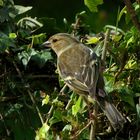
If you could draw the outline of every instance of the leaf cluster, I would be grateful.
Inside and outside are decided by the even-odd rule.
[[[64,86],[64,82],[58,75],[56,68],[56,55],[49,49],[44,48],[41,44],[51,35],[58,32],[66,32],[74,34],[80,41],[95,51],[100,58],[103,53],[104,39],[106,35],[106,31],[110,29],[105,65],[106,65],[104,73],[105,85],[105,89],[115,105],[127,120],[127,122],[124,127],[120,132],[114,132],[100,108],[97,115],[97,128],[96,137],[98,140],[103,139],[139,139],[140,131],[140,50],[140,37],[138,29],[132,24],[130,14],[127,12],[126,7],[122,8],[118,13],[118,17],[116,20],[116,26],[110,25],[106,25],[100,33],[95,33],[93,29],[88,22],[89,18],[88,12],[84,11],[76,14],[74,23],[70,24],[64,17],[64,23],[65,29],[58,28],[55,19],[46,17],[40,18],[33,18],[28,15],[28,11],[33,8],[14,4],[13,0],[0,0],[0,81],[0,139],[11,139],[20,140],[31,139],[42,140],[65,139],[83,140],[89,139],[90,128],[93,117],[91,114],[94,108],[94,103],[90,103],[86,101],[80,96],[76,94],[66,86]],[[96,0],[95,2],[91,0],[84,0],[85,4],[91,12],[98,12],[97,6],[104,2],[101,0]],[[119,24],[124,16],[125,18],[125,25],[131,28],[128,30],[119,29]],[[140,8],[138,3],[134,3],[133,5],[139,19],[140,18],[139,14]]]

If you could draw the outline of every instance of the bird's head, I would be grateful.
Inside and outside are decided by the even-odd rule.
[[[51,47],[55,52],[57,55],[67,47],[68,47],[74,43],[79,41],[73,37],[69,34],[65,33],[60,33],[56,34],[52,36],[48,39],[49,40],[42,44],[47,47]]]

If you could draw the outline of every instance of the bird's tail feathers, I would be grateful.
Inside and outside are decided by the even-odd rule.
[[[124,124],[126,121],[126,120],[122,115],[113,104],[107,101],[105,101],[104,106],[105,107],[102,107],[103,110],[111,124],[115,131],[116,130],[122,128]]]

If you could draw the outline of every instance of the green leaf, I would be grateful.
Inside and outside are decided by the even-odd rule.
[[[131,59],[130,59],[125,66],[125,69],[137,69],[138,67],[137,62],[135,60]]]
[[[122,35],[112,35],[112,40],[116,42],[119,42],[122,37]]]
[[[75,117],[81,108],[82,98],[83,97],[79,96],[78,100],[77,100],[75,105],[72,106],[72,113]]]
[[[25,69],[27,65],[33,55],[37,54],[37,52],[32,48],[30,49],[29,49],[26,51],[24,51],[20,53],[18,53],[18,57],[20,61],[21,60],[23,64],[25,67]]]
[[[114,87],[115,77],[109,74],[105,73],[104,75],[105,83],[105,88],[108,93],[113,91],[114,89]]]
[[[97,12],[98,11],[97,6],[103,3],[103,0],[84,0],[85,5],[88,7],[91,12]]]
[[[140,97],[140,93],[136,93],[135,95],[136,97]]]
[[[127,13],[126,6],[120,11],[118,19],[119,22],[120,20],[122,16],[122,15]]]
[[[127,42],[127,46],[131,43],[135,42],[134,41],[134,36],[132,36]]]
[[[54,110],[53,116],[51,117],[49,121],[50,125],[52,125],[58,122],[61,122],[62,120],[62,112],[59,110]]]
[[[11,47],[14,48],[15,48],[16,44],[15,46],[15,40],[13,38],[9,38],[9,36],[8,36],[2,32],[0,32],[0,52],[3,52]]]
[[[42,101],[42,107],[45,103],[47,105],[49,101],[50,97],[51,96],[47,95],[46,96]]]
[[[3,6],[3,0],[0,0],[0,6]]]
[[[88,39],[86,44],[97,44],[99,42],[100,38],[94,37],[92,37]]]
[[[135,107],[134,98],[133,91],[129,88],[126,86],[122,86],[122,88],[121,86],[119,90],[118,88],[120,96],[122,100],[126,102],[133,107]]]
[[[6,113],[5,116],[7,116],[13,113],[13,112],[17,112],[24,106],[21,104],[15,103],[17,104],[15,104],[11,107],[10,108]]]
[[[71,131],[72,129],[72,125],[69,124],[65,126],[62,131]]]
[[[32,37],[28,37],[28,39],[32,39],[34,44],[42,44],[46,38],[46,37],[45,33],[41,33],[41,34],[30,36]]]
[[[22,28],[27,28],[31,29],[38,28],[42,27],[44,25],[42,23],[38,22],[36,18],[26,17],[22,18],[22,19],[18,21],[17,25]],[[32,32],[33,32],[33,31],[32,30]]]
[[[10,38],[14,39],[18,36],[14,33],[10,33],[9,35],[9,39]]]
[[[47,51],[41,51],[37,53],[33,56],[32,57],[31,59],[35,61],[36,63],[37,61],[37,65],[38,64],[40,68],[44,66],[44,65],[47,61],[52,59],[51,52]]]
[[[2,8],[0,10],[0,23],[2,23],[6,21],[9,21],[10,20],[9,13],[9,9],[6,7]]]
[[[35,140],[39,140],[44,139],[46,140],[47,134],[50,128],[50,126],[49,126],[45,123],[44,123],[37,133],[36,138],[35,136]]]
[[[137,114],[140,120],[140,105],[138,103],[136,106]]]
[[[53,105],[54,105],[58,107],[64,107],[64,106],[63,102],[59,101],[57,97],[56,99],[55,99],[52,101]]]
[[[19,5],[15,5],[14,7],[15,7],[17,14],[17,15],[22,14],[32,9],[32,7],[31,6],[27,6],[27,7]]]

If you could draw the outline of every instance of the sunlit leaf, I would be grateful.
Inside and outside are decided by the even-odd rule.
[[[87,43],[85,44],[97,44],[99,42],[100,38],[94,37],[89,38],[87,41],[86,39]]]
[[[32,39],[34,44],[42,44],[46,38],[46,35],[44,33],[40,33],[42,34],[35,35],[28,37],[28,39]]]
[[[108,93],[113,91],[114,89],[114,87],[115,77],[109,74],[105,74],[104,76],[105,82],[105,88]]]
[[[97,12],[98,11],[97,6],[103,3],[103,0],[84,0],[85,5],[88,7],[91,12]]]
[[[42,100],[42,107],[45,103],[47,105],[49,101],[49,97],[50,99],[49,95],[45,95],[47,96]]]
[[[36,18],[26,17],[21,19],[17,22],[17,24],[18,26],[24,28],[30,28],[28,29],[32,28],[30,29],[39,28],[43,26],[43,24],[39,22]]]
[[[50,128],[50,126],[48,126],[45,122],[40,129],[39,128],[39,132],[38,130],[35,138],[35,140],[37,140],[47,139],[47,134]]]
[[[22,14],[32,9],[32,7],[31,6],[27,6],[27,7],[19,5],[15,5],[15,8],[18,15],[21,14]]]
[[[122,35],[116,35],[112,36],[112,39],[117,42],[120,41],[121,37],[122,39]]]
[[[52,125],[58,122],[61,122],[62,120],[62,112],[58,110],[54,110],[53,115],[50,119],[49,121],[50,125]]]
[[[52,103],[56,106],[61,107],[65,106],[64,105],[63,102],[59,101],[56,97],[56,99],[54,99]]]
[[[71,131],[72,129],[72,125],[66,125],[63,129],[62,131]]]
[[[0,6],[3,6],[3,0],[0,0]]]
[[[119,22],[120,20],[122,16],[122,15],[127,13],[126,6],[120,11],[118,19]]]
[[[14,33],[10,33],[9,35],[9,39],[10,38],[14,39],[18,36]]]
[[[75,104],[75,105],[72,106],[72,113],[75,117],[76,115],[79,111],[81,109],[82,97],[80,95],[78,99]]]
[[[135,60],[131,59],[132,60],[129,60],[125,66],[126,69],[134,69],[138,68],[138,66]]]

